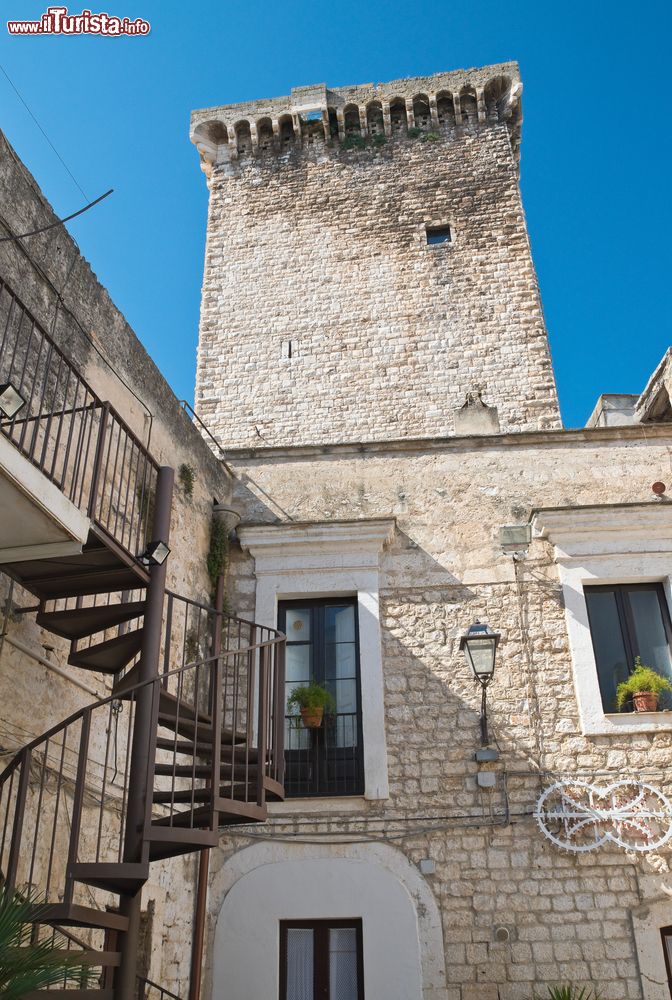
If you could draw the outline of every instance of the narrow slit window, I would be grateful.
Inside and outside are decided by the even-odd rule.
[[[426,227],[426,237],[428,245],[442,245],[449,244],[452,240],[451,228],[447,225],[443,226],[435,227]]]

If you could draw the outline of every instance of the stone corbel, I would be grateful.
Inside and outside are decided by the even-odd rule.
[[[255,122],[250,122],[250,131],[252,147],[252,151],[254,155],[258,154],[258,136],[257,127]]]
[[[437,98],[435,94],[431,95],[430,93],[429,98],[430,110],[432,126],[435,130],[439,130],[439,122],[437,102]]]
[[[386,137],[391,138],[392,134],[390,107],[389,101],[382,100],[381,102],[384,126],[384,130]]]
[[[484,88],[477,88],[476,90],[478,114],[478,120],[482,123],[486,121],[486,107],[484,93]]]
[[[358,106],[359,115],[360,123],[360,129],[362,136],[366,136],[368,133],[368,127],[367,112],[366,107],[362,106]]]

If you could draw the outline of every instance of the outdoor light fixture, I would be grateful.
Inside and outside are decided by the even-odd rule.
[[[160,565],[164,563],[171,551],[164,541],[154,541],[149,543],[142,554],[138,557],[140,562],[147,566]]]
[[[494,675],[496,651],[501,635],[491,630],[487,624],[475,621],[460,638],[460,649],[464,651],[465,658],[482,690],[480,723],[481,727],[481,743],[483,747],[488,746],[489,740],[487,724],[486,695],[487,687]]]
[[[26,401],[11,382],[0,385],[0,409],[8,418],[13,419],[20,409],[25,405]]]

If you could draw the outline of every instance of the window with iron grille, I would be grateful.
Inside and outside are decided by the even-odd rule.
[[[364,1000],[363,976],[362,919],[349,920],[285,921],[280,922],[280,1000]]]
[[[287,797],[353,795],[364,794],[364,784],[357,605],[354,597],[280,602],[278,626],[287,636],[286,663],[286,701],[294,688],[316,682],[331,692],[335,706],[325,714],[322,725],[317,728],[307,728],[299,715],[287,713],[285,720],[285,788]]]
[[[672,661],[671,650],[672,628],[663,586],[656,582],[643,584],[626,584],[586,586],[584,590],[603,706],[606,712],[616,712],[616,690],[619,683],[626,680],[634,668],[634,660],[638,655],[643,663],[672,681]],[[672,702],[667,692],[660,696],[660,708],[672,707]]]

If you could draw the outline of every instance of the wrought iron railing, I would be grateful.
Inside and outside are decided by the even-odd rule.
[[[77,712],[20,750],[0,777],[0,866],[10,890],[38,887],[41,900],[48,904],[80,905],[102,909],[114,902],[109,890],[96,887],[91,877],[92,866],[123,864],[131,761],[137,707],[141,699],[151,697],[151,717],[157,720],[150,747],[152,803],[142,838],[149,843],[158,827],[175,829],[188,842],[190,831],[217,832],[219,816],[244,805],[263,807],[268,792],[281,791],[283,767],[282,693],[284,689],[284,635],[169,593],[165,608],[162,647],[164,673],[136,685],[131,667],[112,695]],[[183,664],[177,669],[164,669],[174,662]]]
[[[326,714],[321,726],[317,728],[305,728],[300,716],[290,715],[285,716],[285,766],[284,787],[288,797],[356,795],[364,793],[364,780],[361,726],[358,712],[337,712]]]
[[[0,384],[10,383],[25,403],[12,419],[0,413],[0,432],[104,532],[130,554],[136,557],[145,547],[152,522],[158,468],[148,451],[111,405],[98,397],[78,371],[74,362],[67,357],[4,281],[0,277]]]

